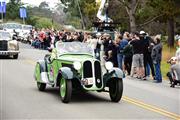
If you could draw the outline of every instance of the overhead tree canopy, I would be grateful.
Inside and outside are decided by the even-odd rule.
[[[7,4],[6,9],[7,13],[6,11],[6,19],[9,19],[14,20],[18,18],[19,18],[19,7],[23,5],[20,1],[21,0],[10,0]]]

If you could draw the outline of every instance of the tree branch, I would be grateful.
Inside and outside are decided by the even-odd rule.
[[[129,9],[131,9],[127,3],[126,4],[125,0],[118,0],[119,2]]]
[[[146,21],[145,23],[137,25],[139,27],[141,27],[148,24],[152,22],[158,18],[164,15],[165,14],[162,14],[157,16],[153,18],[151,18],[151,19]]]
[[[133,10],[134,14],[135,13],[140,2],[140,0],[137,0],[136,4]]]

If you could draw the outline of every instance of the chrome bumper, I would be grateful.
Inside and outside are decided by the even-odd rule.
[[[0,55],[15,55],[20,53],[20,51],[0,51]]]

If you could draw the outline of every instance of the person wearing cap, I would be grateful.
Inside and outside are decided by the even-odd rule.
[[[151,68],[151,72],[152,74],[154,80],[155,78],[155,73],[152,59],[151,54],[152,50],[151,43],[154,43],[150,40],[152,39],[148,36],[147,35],[145,31],[140,31],[140,38],[143,42],[142,41],[143,45],[144,49],[143,47],[144,62],[145,74],[144,78],[145,80],[147,76],[149,76],[148,70],[150,72],[149,68],[150,70]]]

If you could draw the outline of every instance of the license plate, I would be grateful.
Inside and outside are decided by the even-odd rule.
[[[93,79],[92,78],[88,78],[88,85],[92,85],[93,83]]]

